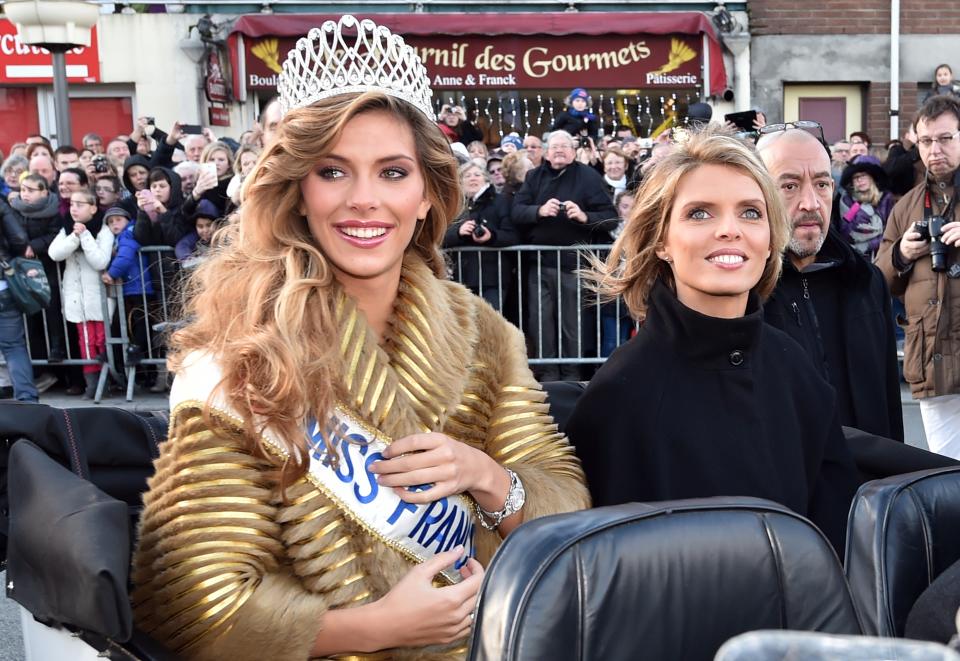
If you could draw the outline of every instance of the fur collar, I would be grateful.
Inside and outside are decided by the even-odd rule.
[[[474,306],[468,291],[458,285],[437,279],[419,257],[409,254],[404,261],[397,299],[382,344],[378,344],[375,336],[353,300],[340,290],[337,308],[340,352],[344,366],[340,397],[342,403],[390,438],[397,438],[414,433],[440,430],[454,411],[464,389],[477,337]],[[215,355],[196,351],[187,357],[171,388],[171,411],[208,402],[213,410],[239,422],[237,411],[220,395],[211,396],[222,377]],[[264,439],[285,458],[284,445],[267,425],[264,429]]]

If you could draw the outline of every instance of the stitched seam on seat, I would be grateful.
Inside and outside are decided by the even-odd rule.
[[[761,514],[760,519],[765,531],[770,548],[776,567],[776,575],[778,583],[778,591],[780,603],[780,628],[785,629],[789,628],[786,621],[786,610],[785,587],[783,577],[783,565],[781,552],[778,541],[775,539],[766,514]]]
[[[932,531],[932,526],[927,512],[922,506],[920,499],[911,487],[906,490],[915,506],[919,514],[919,518],[921,522],[921,529],[923,534],[924,548],[926,558],[927,579],[928,585],[934,581],[933,564],[934,564],[932,550],[933,546]]]
[[[66,427],[73,461],[74,469],[77,475],[84,479],[88,479],[86,475],[83,474],[83,469],[80,461],[78,447],[74,435],[70,416],[67,410],[62,411],[66,423]]]
[[[584,570],[582,554],[579,547],[574,548],[576,572],[577,572],[577,578],[578,602],[577,600],[579,626],[577,633],[577,641],[578,659],[582,660],[586,658],[585,652],[586,610],[586,593],[585,578],[586,574]]]
[[[768,505],[761,503],[740,504],[734,505],[725,503],[713,506],[700,504],[694,507],[678,507],[652,512],[645,512],[609,522],[601,527],[588,530],[569,540],[544,558],[526,583],[520,596],[517,600],[517,607],[513,622],[521,621],[524,615],[531,595],[543,575],[556,559],[569,549],[585,539],[640,520],[657,518],[667,515],[678,513],[724,510],[762,512],[774,513],[806,522],[807,520],[783,506]],[[513,656],[520,627],[512,626],[508,638],[503,644],[506,649],[506,658]],[[512,537],[508,535],[497,554],[503,554],[505,546],[510,543]],[[823,532],[817,531],[823,538]]]

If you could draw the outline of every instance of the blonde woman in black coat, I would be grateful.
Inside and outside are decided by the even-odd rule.
[[[596,265],[590,279],[606,297],[620,295],[642,326],[636,337],[616,351],[594,377],[569,421],[567,432],[581,457],[595,505],[714,496],[756,496],[779,502],[814,520],[839,551],[843,549],[847,510],[860,479],[837,421],[835,395],[791,338],[763,322],[761,302],[773,290],[781,269],[781,254],[788,240],[788,222],[775,187],[753,150],[734,138],[709,129],[678,148],[646,177],[628,221],[605,263]]]

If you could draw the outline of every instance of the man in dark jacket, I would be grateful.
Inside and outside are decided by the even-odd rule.
[[[526,231],[529,244],[565,247],[595,243],[610,243],[609,232],[618,225],[617,213],[605,189],[603,178],[592,168],[575,161],[576,144],[573,137],[565,131],[556,131],[550,134],[544,164],[528,173],[523,185],[514,198],[512,218],[519,231]],[[580,306],[578,280],[575,271],[578,266],[576,250],[569,249],[545,254],[541,260],[530,265],[526,294],[530,316],[530,326],[537,349],[536,358],[575,358],[582,347],[581,330],[578,320]],[[578,365],[554,365],[542,369],[541,380],[579,380],[581,376]],[[561,330],[561,353],[557,352],[558,326]],[[558,302],[563,312],[558,320]]]
[[[38,392],[33,381],[32,367],[26,344],[24,326],[21,312],[16,306],[5,275],[0,272],[0,351],[5,359],[13,386],[15,398],[20,401],[38,402]],[[0,258],[6,262],[25,253],[28,243],[27,233],[14,212],[5,203],[0,211]]]
[[[793,129],[763,137],[758,145],[759,152],[779,188],[793,225],[793,233],[785,255],[783,276],[764,309],[766,321],[787,333],[803,347],[826,378],[835,387],[841,424],[902,441],[903,429],[894,331],[889,292],[880,271],[856,253],[836,232],[829,229],[834,186],[828,152],[813,135],[801,130]]]

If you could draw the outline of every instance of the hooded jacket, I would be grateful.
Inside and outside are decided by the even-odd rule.
[[[138,210],[135,196],[136,190],[129,176],[128,169],[136,164],[145,168],[149,171],[153,167],[147,157],[140,154],[134,153],[124,161],[123,170],[121,178],[124,188],[131,195],[119,201],[118,205],[126,210],[131,218],[135,218]]]
[[[10,206],[16,214],[28,237],[28,243],[37,257],[41,259],[47,259],[49,246],[62,226],[59,214],[59,199],[56,193],[50,191],[45,199],[29,205],[18,196],[10,201]]]
[[[880,271],[858,254],[832,227],[814,263],[799,273],[788,257],[784,258],[783,275],[764,308],[766,322],[786,333],[802,346],[822,376],[835,387],[837,395],[837,406],[841,424],[902,441],[904,437],[891,297]]]
[[[183,202],[180,177],[173,171],[166,168],[162,168],[167,175],[170,183],[170,197],[165,205],[166,211],[153,219],[143,210],[138,207],[134,227],[134,237],[141,246],[149,246],[162,245],[173,247],[190,229],[183,217],[181,206]]]

